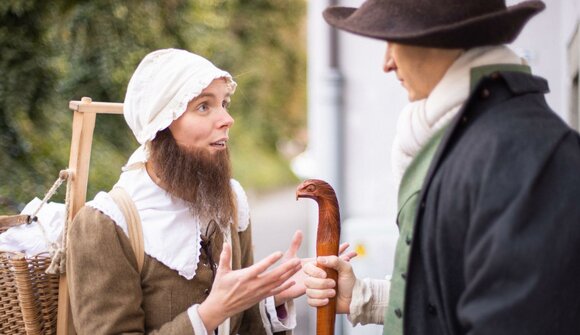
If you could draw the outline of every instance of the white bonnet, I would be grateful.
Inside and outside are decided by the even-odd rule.
[[[218,68],[205,58],[184,50],[174,49],[162,49],[150,53],[144,57],[133,74],[128,85],[124,103],[124,115],[125,119],[141,146],[130,158],[127,166],[148,160],[145,150],[145,144],[154,139],[157,132],[166,128],[184,113],[189,102],[198,95],[216,78],[225,78],[229,83],[232,95],[235,90],[236,84],[229,73]]]

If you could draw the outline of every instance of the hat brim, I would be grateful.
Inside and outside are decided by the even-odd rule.
[[[345,7],[328,7],[323,14],[324,18],[331,26],[359,35],[376,39],[418,46],[446,48],[467,48],[486,45],[492,45],[510,43],[516,38],[530,18],[543,10],[546,6],[540,1],[530,0],[508,7],[504,10],[490,13],[450,24],[437,26],[424,29],[409,29],[405,22],[397,22],[398,18],[394,17],[387,23],[385,19],[380,20],[370,12],[372,8],[363,6],[359,8]],[[361,20],[360,17],[368,17],[368,20]]]

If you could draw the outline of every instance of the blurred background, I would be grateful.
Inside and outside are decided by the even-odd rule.
[[[392,74],[386,75],[381,71],[386,43],[335,31],[322,20],[321,12],[329,5],[359,7],[363,0],[76,0],[1,0],[0,8],[0,215],[17,213],[35,196],[42,197],[68,162],[72,116],[67,103],[87,95],[95,101],[122,102],[128,80],[141,58],[152,50],[170,47],[186,49],[199,54],[232,73],[239,85],[230,109],[236,123],[231,132],[231,151],[235,176],[247,190],[252,210],[256,258],[261,258],[273,251],[286,249],[296,228],[307,234],[299,256],[313,255],[318,210],[312,200],[295,201],[294,189],[303,178],[317,178],[329,181],[336,189],[341,205],[342,239],[351,243],[360,255],[353,263],[357,276],[384,277],[390,273],[397,232],[394,224],[396,212],[396,190],[390,170],[390,151],[398,113],[407,102],[406,93]],[[548,79],[551,89],[548,102],[559,116],[577,130],[579,125],[580,0],[545,0],[547,9],[531,21],[511,47],[530,63],[534,73]],[[97,117],[89,180],[88,200],[99,190],[108,190],[116,182],[121,168],[137,144],[122,118],[106,115]],[[314,334],[314,314],[302,298],[297,300],[298,322],[297,335]],[[342,316],[337,319],[337,334],[382,334],[380,326],[351,326]],[[62,191],[52,200],[63,202]],[[507,0],[508,5],[520,2]]]
[[[305,19],[306,5],[304,1],[227,0],[163,0],[116,1],[108,0],[56,0],[52,1],[4,0],[0,3],[0,129],[0,211],[15,212],[33,195],[41,195],[58,175],[58,171],[67,165],[70,137],[71,113],[68,109],[68,101],[87,96],[96,101],[122,102],[129,78],[143,56],[152,50],[171,47],[186,49],[202,55],[232,73],[239,85],[231,111],[236,120],[231,142],[236,176],[243,184],[256,189],[266,189],[297,182],[288,165],[290,155],[305,143],[304,131],[306,116],[306,56]],[[92,197],[98,190],[107,189],[116,181],[121,167],[137,144],[122,118],[105,116],[98,119],[95,134],[88,198]]]

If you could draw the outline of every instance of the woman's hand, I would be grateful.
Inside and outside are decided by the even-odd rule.
[[[300,260],[296,258],[288,259],[272,270],[266,270],[283,257],[282,252],[276,252],[249,267],[237,270],[231,270],[231,245],[224,243],[215,279],[210,293],[206,300],[198,307],[198,313],[206,328],[210,332],[217,328],[221,323],[229,317],[247,309],[269,296],[276,295],[294,285],[294,281],[289,280],[301,267]]]
[[[321,256],[316,259],[319,265],[337,270],[338,272],[338,295],[336,301],[336,313],[350,313],[350,305],[352,298],[352,293],[356,279],[356,277],[349,262],[336,256]],[[304,282],[306,289],[307,301],[310,306],[315,307],[323,306],[329,303],[329,298],[336,296],[335,284],[334,280],[326,278],[326,272],[317,266],[315,262],[309,262],[303,266],[303,270],[308,276]]]
[[[275,306],[279,306],[283,304],[287,301],[299,297],[305,293],[305,289],[304,282],[305,276],[302,271],[297,271],[288,281],[294,282],[293,285],[274,296]],[[300,247],[303,240],[303,234],[299,229],[294,235],[289,248],[284,255],[283,260],[293,259],[297,256],[297,252]]]

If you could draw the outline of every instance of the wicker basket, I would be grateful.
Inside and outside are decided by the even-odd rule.
[[[59,275],[51,275],[44,273],[51,261],[47,254],[41,254],[31,257],[27,257],[23,254],[14,252],[0,251],[0,334],[5,335],[43,335],[56,334]],[[0,234],[10,227],[28,222],[28,216],[17,215],[0,217]]]

